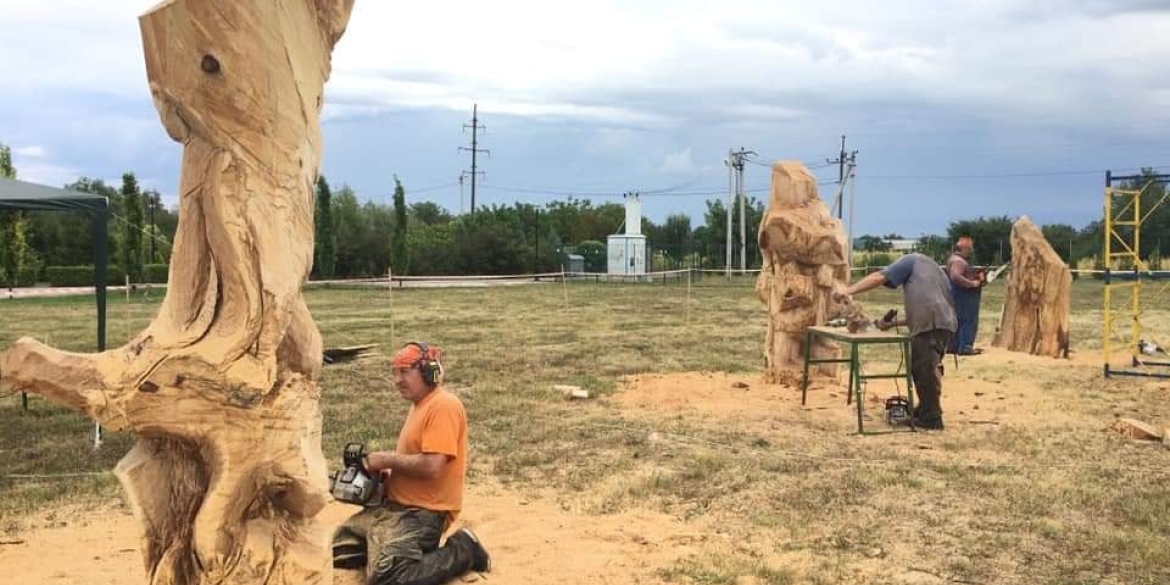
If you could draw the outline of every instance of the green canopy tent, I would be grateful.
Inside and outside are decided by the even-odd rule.
[[[94,243],[93,250],[97,312],[97,351],[105,350],[106,333],[107,228],[108,216],[108,202],[104,196],[10,179],[0,178],[0,210],[5,209],[17,211],[68,211],[85,213],[90,216],[92,238]],[[100,430],[94,440],[100,442]]]

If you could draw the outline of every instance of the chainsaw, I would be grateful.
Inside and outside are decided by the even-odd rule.
[[[985,282],[989,284],[995,281],[1000,275],[1004,271],[1010,266],[1010,263],[1007,263],[996,268],[986,275]]]
[[[343,450],[343,463],[346,467],[330,475],[330,493],[337,501],[358,505],[365,505],[372,500],[376,502],[381,498],[381,484],[378,474],[371,473],[366,466],[366,456],[363,445],[359,443],[348,443]]]

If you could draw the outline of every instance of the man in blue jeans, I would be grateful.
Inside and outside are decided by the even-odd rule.
[[[974,347],[978,329],[978,323],[981,300],[981,290],[985,283],[982,273],[969,263],[973,252],[973,242],[970,237],[962,236],[955,247],[954,252],[947,262],[947,272],[951,285],[951,290],[957,318],[957,332],[947,352],[962,355],[974,355],[980,352]]]
[[[883,322],[878,325],[883,329],[896,325],[907,325],[911,338],[911,373],[919,401],[913,421],[915,428],[940,430],[944,429],[941,405],[941,381],[940,363],[957,327],[954,307],[948,278],[934,261],[921,254],[913,253],[904,256],[889,266],[866,277],[852,285],[839,284],[832,296],[836,302],[852,302],[851,297],[883,285],[892,289],[903,287],[905,320],[892,324]]]

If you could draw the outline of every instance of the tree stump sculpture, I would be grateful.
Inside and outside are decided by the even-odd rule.
[[[1024,215],[1013,226],[1011,237],[1012,261],[1001,322],[992,345],[1014,351],[1053,357],[1067,357],[1069,349],[1069,324],[1072,278],[1070,270],[1053,249],[1039,228]]]
[[[773,164],[770,200],[757,233],[764,263],[755,287],[760,300],[768,307],[769,324],[765,340],[765,380],[770,383],[795,384],[802,374],[806,330],[810,326],[824,324],[831,318],[846,313],[852,318],[863,318],[855,307],[843,307],[832,301],[831,294],[836,283],[846,281],[848,274],[846,237],[841,223],[833,218],[818,195],[816,179],[800,162],[780,161]],[[810,353],[815,358],[839,357],[840,350],[835,344],[818,339]],[[835,364],[820,364],[815,371],[820,374],[834,376],[837,371]]]
[[[92,356],[58,351],[25,337],[1,356],[2,381],[80,411],[112,429],[135,432],[138,442],[115,469],[142,529],[142,548],[148,582],[159,585],[331,583],[330,531],[316,516],[328,501],[316,380],[322,361],[322,341],[300,292],[310,271],[313,251],[312,195],[321,153],[319,114],[333,48],[346,27],[353,0],[167,0],[140,17],[151,94],[167,133],[183,145],[179,225],[174,244],[167,295],[152,323],[124,347]]]

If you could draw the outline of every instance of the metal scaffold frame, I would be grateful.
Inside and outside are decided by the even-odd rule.
[[[1152,357],[1143,353],[1140,344],[1150,334],[1142,325],[1142,315],[1147,303],[1156,302],[1170,287],[1170,283],[1157,285],[1153,296],[1147,295],[1143,302],[1143,275],[1150,274],[1150,269],[1141,256],[1140,240],[1142,224],[1166,201],[1169,194],[1165,194],[1146,210],[1142,206],[1142,197],[1152,185],[1170,183],[1170,175],[1144,175],[1114,176],[1107,170],[1105,178],[1104,203],[1104,244],[1103,339],[1104,376],[1133,376],[1170,378],[1170,361],[1146,359]],[[1127,350],[1131,359],[1129,368],[1117,368],[1112,365],[1114,351],[1113,342],[1117,328],[1124,319],[1130,322]],[[1146,181],[1140,190],[1116,188],[1114,183]],[[1120,309],[1114,306],[1114,296],[1121,296],[1125,302]],[[1120,199],[1121,205],[1114,214],[1114,206]],[[1115,244],[1121,251],[1114,253]],[[1112,270],[1116,262],[1119,270]],[[1151,339],[1155,346],[1162,345]]]

